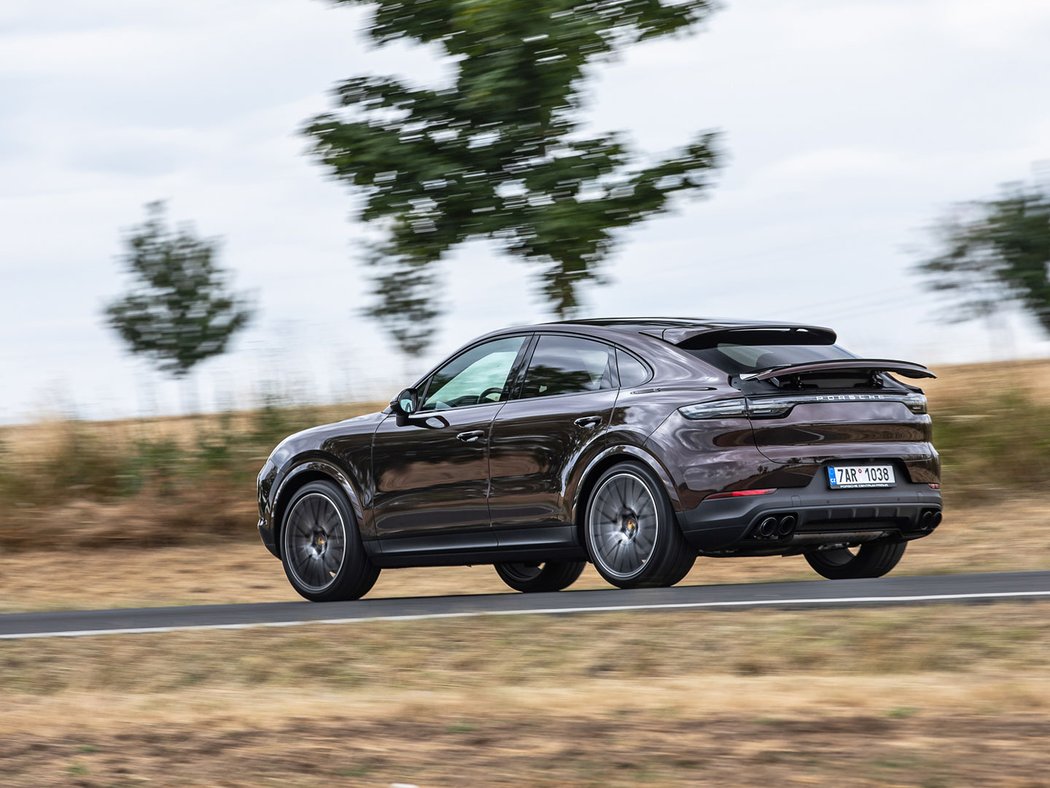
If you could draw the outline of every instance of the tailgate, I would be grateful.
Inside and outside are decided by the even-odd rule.
[[[919,399],[912,394],[801,394],[751,398],[754,414],[750,419],[757,447],[764,456],[777,463],[824,462],[831,459],[864,459],[897,458],[907,461],[930,459],[933,455],[930,417],[917,411]]]

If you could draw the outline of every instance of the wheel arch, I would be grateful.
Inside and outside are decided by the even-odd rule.
[[[311,482],[324,481],[335,483],[346,494],[359,529],[363,520],[364,513],[361,502],[360,494],[344,471],[330,462],[320,459],[310,459],[300,463],[289,470],[280,484],[274,497],[273,514],[274,541],[278,557],[280,557],[282,540],[283,518],[287,507],[297,491]]]
[[[652,455],[639,447],[631,445],[620,445],[608,448],[593,458],[584,471],[576,488],[572,506],[572,521],[576,526],[582,545],[584,520],[588,501],[595,485],[603,473],[611,467],[620,463],[632,461],[641,463],[650,469],[661,481],[674,509],[679,509],[679,499],[676,487],[662,464]]]

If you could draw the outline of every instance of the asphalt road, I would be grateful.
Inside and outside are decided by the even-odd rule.
[[[406,598],[387,598],[324,604],[297,602],[24,613],[0,615],[0,639],[69,637],[218,629],[240,629],[310,625],[341,625],[388,620],[416,620],[526,614],[572,614],[608,611],[858,607],[944,603],[974,603],[1050,599],[1050,571],[1037,572],[960,574],[845,581],[814,581],[678,587],[665,589],[568,591],[527,595],[513,593],[484,595]]]

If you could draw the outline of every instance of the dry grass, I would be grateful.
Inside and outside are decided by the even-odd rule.
[[[977,396],[986,396],[991,392],[1015,391],[1042,405],[1050,405],[1050,360],[1039,359],[1035,360],[1009,361],[975,364],[935,366],[934,371],[939,377],[933,380],[923,380],[918,384],[925,390],[933,408],[949,403],[966,402]]]
[[[305,426],[349,417],[376,409],[375,403],[323,408],[270,408],[257,411],[193,417],[105,422],[53,421],[0,429],[0,549],[39,549],[48,543],[38,537],[40,533],[61,534],[66,547],[92,548],[124,545],[159,546],[228,540],[232,534],[252,538],[252,529],[241,527],[256,517],[254,478],[269,452],[282,437]]]
[[[739,611],[372,624],[277,631],[191,633],[0,643],[0,752],[6,785],[73,783],[88,785],[155,781],[165,784],[361,784],[476,785],[793,784],[1030,784],[1050,766],[1050,630],[1044,624],[1048,603],[858,611]]]
[[[126,448],[141,440],[172,441],[178,445],[188,447],[195,443],[201,434],[219,431],[246,433],[255,429],[259,411],[251,410],[217,414],[208,414],[100,421],[77,421],[49,418],[26,424],[0,426],[0,438],[13,454],[27,458],[37,457],[65,439],[73,423],[89,437],[101,439],[117,448]],[[323,406],[281,407],[281,411],[290,419],[301,413],[314,423],[320,424],[337,421],[383,409],[387,403],[369,403],[365,402]],[[259,458],[260,465],[265,455]]]
[[[924,716],[899,719],[859,714],[843,719],[810,715],[783,719],[740,718],[717,712],[678,718],[646,713],[625,713],[552,719],[545,715],[518,718],[512,710],[481,708],[454,718],[436,710],[380,722],[353,714],[356,710],[320,704],[271,728],[249,723],[230,729],[205,729],[199,719],[188,725],[129,725],[115,733],[33,737],[21,734],[0,743],[6,785],[134,785],[151,782],[163,785],[236,786],[240,785],[455,786],[670,786],[727,785],[943,786],[950,785],[1039,786],[1050,762],[1043,744],[1050,733],[1046,716],[1029,714]]]
[[[4,549],[33,553],[42,550],[54,552],[56,540],[67,557],[79,553],[85,561],[88,553],[103,548],[129,548],[141,554],[143,550],[190,544],[220,545],[233,539],[244,544],[256,539],[254,525],[258,516],[254,491],[248,484],[238,487],[203,479],[196,488],[173,495],[162,495],[151,489],[130,499],[105,502],[86,500],[75,500],[48,506],[20,506],[7,513],[4,537],[0,546],[0,561],[3,561]]]

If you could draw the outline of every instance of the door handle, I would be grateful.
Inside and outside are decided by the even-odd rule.
[[[457,434],[457,439],[463,442],[468,443],[475,442],[484,437],[484,431],[480,430],[473,431],[468,431]]]
[[[587,428],[591,428],[596,427],[601,424],[602,418],[596,415],[592,415],[575,419],[574,424],[580,427]]]

